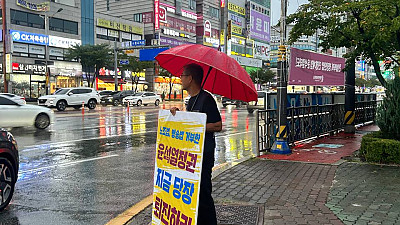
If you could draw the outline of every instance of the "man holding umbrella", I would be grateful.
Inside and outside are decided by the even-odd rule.
[[[203,71],[202,67],[196,64],[188,64],[184,69],[181,75],[182,88],[188,92],[191,97],[186,109],[187,111],[205,113],[207,116],[205,141],[204,142],[204,150],[202,167],[199,202],[198,221],[198,225],[216,225],[217,223],[215,207],[213,199],[211,194],[212,190],[211,174],[214,163],[214,159],[215,141],[214,132],[218,132],[222,130],[222,123],[220,114],[215,101],[211,94],[202,89],[202,83],[204,71]],[[173,115],[180,109],[174,107],[170,110]]]
[[[187,111],[207,113],[206,131],[200,189],[200,195],[198,217],[198,225],[216,225],[217,223],[214,202],[211,195],[212,188],[211,177],[212,168],[214,164],[214,157],[215,143],[214,132],[218,132],[222,130],[222,124],[220,115],[214,99],[206,90],[214,94],[218,94],[231,99],[240,100],[248,102],[257,100],[257,93],[254,84],[246,71],[241,67],[237,61],[224,53],[202,45],[191,44],[181,45],[159,53],[155,58],[158,62],[160,66],[176,76],[180,76],[183,89],[187,90],[191,97],[187,107]],[[177,108],[172,108],[171,113],[175,115]],[[204,71],[207,71],[206,75],[203,79]]]

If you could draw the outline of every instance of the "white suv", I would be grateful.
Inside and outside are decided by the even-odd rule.
[[[77,88],[62,88],[58,90],[52,95],[41,96],[38,100],[38,105],[42,106],[51,107],[56,107],[58,111],[64,111],[68,105],[78,109],[82,107],[82,103],[90,109],[96,108],[96,104],[100,102],[100,96],[97,91],[91,88],[83,87],[79,87]]]
[[[161,100],[161,97],[158,95],[152,92],[141,92],[137,93],[132,96],[128,96],[123,99],[123,103],[126,107],[129,103],[129,105],[134,105],[141,106],[142,104],[146,106],[146,105],[151,104],[155,104],[153,105],[158,106]]]

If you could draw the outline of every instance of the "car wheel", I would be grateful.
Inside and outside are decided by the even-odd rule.
[[[159,106],[160,101],[157,99],[155,102],[155,106]]]
[[[43,129],[47,128],[50,124],[50,119],[48,115],[44,114],[40,114],[36,117],[35,122],[35,127],[39,129]]]
[[[74,109],[77,110],[81,108],[80,104],[79,106],[73,106]]]
[[[95,109],[96,107],[96,103],[97,105],[96,100],[92,99],[90,99],[88,103],[88,108],[91,109]]]
[[[144,104],[142,105],[147,106],[149,104]]]
[[[247,109],[248,112],[252,114],[254,111],[254,109]]]
[[[120,104],[118,100],[114,100],[113,103],[114,106],[118,106]]]
[[[64,111],[65,110],[67,105],[65,101],[63,100],[59,101],[58,101],[56,105],[58,111]]]
[[[142,101],[140,100],[137,101],[137,106],[141,106],[142,105]]]
[[[15,171],[11,163],[8,159],[1,157],[0,158],[0,211],[1,211],[8,205],[12,198],[16,181],[17,175],[16,177]]]
[[[224,109],[227,105],[225,104],[223,104]]]

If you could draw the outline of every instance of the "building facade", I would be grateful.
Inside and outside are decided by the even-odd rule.
[[[27,100],[36,99],[40,96],[54,92],[57,87],[74,87],[80,85],[82,76],[82,69],[80,63],[66,59],[65,55],[66,49],[75,44],[81,44],[80,31],[80,3],[72,0],[46,3],[40,2],[31,2],[24,4],[17,0],[13,1],[7,1],[6,6],[7,40],[5,40],[7,52],[12,55],[11,65],[13,69],[7,78],[9,85],[9,92],[25,97]],[[3,89],[4,84],[0,84],[1,88]]]

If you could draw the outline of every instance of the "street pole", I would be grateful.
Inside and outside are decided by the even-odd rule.
[[[355,119],[355,59],[348,59],[352,61],[350,61],[348,71],[346,72],[345,89],[345,117],[344,121],[345,123],[344,132],[347,133],[355,133],[355,127],[354,123]],[[350,51],[354,51],[353,47]]]
[[[277,154],[290,154],[291,152],[287,140],[288,133],[287,118],[287,72],[286,49],[285,43],[286,39],[286,24],[287,4],[287,0],[281,0],[281,7],[280,30],[281,30],[280,37],[280,45],[278,48],[278,80],[277,95],[278,107],[277,111],[278,119],[278,127],[276,136],[276,140],[271,149],[271,152]]]
[[[4,92],[7,93],[8,93],[8,86],[6,68],[6,50],[7,36],[6,15],[6,0],[2,0],[2,6],[1,4],[2,10],[2,25],[3,33],[2,31],[3,45],[3,70],[4,88]]]
[[[115,72],[114,77],[115,87],[115,91],[118,91],[118,73],[117,69],[118,71],[117,66],[117,43],[115,40],[114,45],[114,74]]]
[[[48,95],[50,91],[50,79],[49,74],[48,61],[49,57],[48,51],[49,39],[48,35],[49,25],[49,18],[47,14],[47,11],[45,11],[45,34],[47,39],[45,45],[45,62],[46,74],[45,72],[46,80],[46,95]]]

